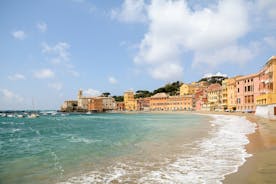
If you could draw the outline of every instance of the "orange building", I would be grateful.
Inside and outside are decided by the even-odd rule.
[[[103,112],[103,99],[101,98],[90,98],[92,99],[88,99],[88,111],[99,112]]]
[[[163,93],[158,93],[151,97],[150,98],[150,110],[155,111],[178,111],[189,110],[193,110],[195,106],[194,102],[193,97],[192,95],[176,96],[168,96],[167,94]]]
[[[150,109],[150,98],[140,98],[138,99],[137,100],[137,110],[140,111],[149,111]]]
[[[117,111],[125,111],[125,106],[124,102],[118,102],[117,101],[116,106]]]

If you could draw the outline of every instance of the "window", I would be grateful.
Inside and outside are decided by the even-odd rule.
[[[247,87],[245,85],[245,92],[247,92]]]
[[[239,92],[239,87],[238,89],[238,94]]]

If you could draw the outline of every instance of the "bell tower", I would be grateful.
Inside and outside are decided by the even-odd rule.
[[[81,88],[78,92],[78,99],[82,98],[83,94],[83,92]]]

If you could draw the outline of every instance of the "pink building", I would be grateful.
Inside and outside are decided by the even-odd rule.
[[[260,78],[259,73],[255,74],[252,74],[244,76],[238,77],[236,79],[237,100],[237,111],[248,112],[255,112],[256,108],[256,104],[257,98],[260,94],[260,88],[259,90],[260,82]]]
[[[197,91],[194,96],[195,102],[195,110],[197,111],[201,111],[203,106],[203,105],[208,103],[207,94],[206,90],[204,89]]]

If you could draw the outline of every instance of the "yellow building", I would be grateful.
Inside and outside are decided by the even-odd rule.
[[[134,92],[132,91],[126,91],[124,94],[124,98],[125,110],[130,111],[135,111],[137,108],[137,102],[134,97]]]
[[[229,78],[227,81],[227,109],[231,111],[236,110],[237,102],[237,96],[236,81],[236,77],[232,77],[234,78]]]
[[[200,81],[202,82],[193,82],[189,84],[185,84],[185,83],[180,86],[180,96],[187,95],[193,95],[198,91],[203,90],[201,89],[206,89],[208,86],[209,85],[208,82],[204,81]]]
[[[276,104],[276,56],[272,56],[268,61],[263,68],[259,73],[260,81],[260,94],[257,98],[257,105],[265,105]]]
[[[221,110],[221,85],[217,83],[213,84],[211,84],[207,89],[208,105],[211,111]]]
[[[180,96],[186,95],[191,93],[191,85],[189,84],[185,84],[185,83],[181,85],[180,88]]]
[[[228,100],[227,95],[228,97],[228,91],[227,87],[228,79],[226,79],[222,81],[221,94],[221,106],[223,110],[226,110],[228,107]]]

